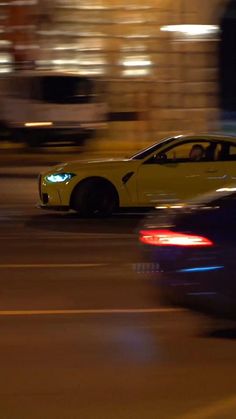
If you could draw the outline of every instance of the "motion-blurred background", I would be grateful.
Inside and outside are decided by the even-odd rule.
[[[148,0],[144,2],[139,0],[30,0],[9,0],[0,2],[1,33],[0,46],[0,61],[2,102],[0,119],[4,128],[15,127],[8,136],[11,141],[30,144],[24,133],[20,135],[19,123],[54,122],[27,114],[22,121],[16,114],[13,105],[7,107],[6,103],[9,96],[19,96],[18,88],[11,83],[11,93],[6,85],[6,78],[19,73],[23,76],[27,71],[28,76],[40,72],[64,72],[97,80],[87,95],[96,95],[96,101],[105,105],[102,118],[94,117],[92,122],[106,122],[98,126],[87,123],[86,135],[77,135],[77,144],[84,144],[84,139],[89,148],[101,150],[130,150],[140,148],[163,137],[184,132],[234,131],[234,114],[236,107],[236,84],[234,75],[236,68],[236,31],[235,27],[236,11],[236,2],[232,0],[210,0],[204,2],[197,0]],[[40,96],[30,94],[31,102],[36,103]],[[59,89],[60,82],[49,87],[53,90]],[[33,87],[29,87],[23,89],[25,94]],[[37,85],[37,89],[43,89],[42,83]],[[2,129],[3,133],[2,137],[6,140],[6,132]],[[31,125],[30,137],[34,136]],[[50,103],[52,109],[54,104],[52,99]]]

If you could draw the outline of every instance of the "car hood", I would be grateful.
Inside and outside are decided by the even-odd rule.
[[[135,160],[127,159],[91,159],[87,160],[82,160],[76,161],[60,164],[50,169],[58,172],[62,172],[66,171],[75,172],[75,173],[79,170],[101,170],[107,170],[116,169],[124,167],[124,168],[131,167],[134,169],[141,163]]]

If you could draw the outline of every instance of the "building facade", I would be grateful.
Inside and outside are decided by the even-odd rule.
[[[101,147],[111,148],[126,147],[131,149],[140,147],[166,136],[188,132],[199,132],[219,129],[219,57],[220,23],[230,0],[145,0],[60,0],[12,0],[11,7],[15,8],[13,16],[20,15],[19,10],[24,7],[23,17],[19,21],[13,19],[7,29],[2,31],[2,41],[17,44],[18,51],[27,50],[23,55],[30,61],[34,60],[36,68],[47,69],[61,69],[102,78],[104,82],[104,93],[111,112],[121,116],[115,121],[109,122],[107,130],[103,132],[100,142]],[[21,38],[20,33],[23,25],[28,25],[28,38]],[[2,2],[1,8],[5,17],[7,4]],[[135,115],[133,119],[124,115]]]

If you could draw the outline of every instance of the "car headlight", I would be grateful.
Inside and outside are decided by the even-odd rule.
[[[48,175],[46,176],[46,180],[49,182],[53,183],[57,183],[66,182],[72,179],[75,175],[76,174],[70,173],[53,173],[55,174]]]

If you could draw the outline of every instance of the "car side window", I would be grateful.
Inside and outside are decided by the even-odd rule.
[[[174,146],[170,146],[153,157],[153,161],[150,161],[150,163],[169,163],[167,164],[176,163],[190,163],[216,161],[220,151],[218,142],[213,141],[201,140],[189,141],[189,140]]]
[[[219,154],[219,160],[224,161],[236,161],[236,145],[235,145],[231,143],[226,142],[222,144],[222,146],[221,150]]]

